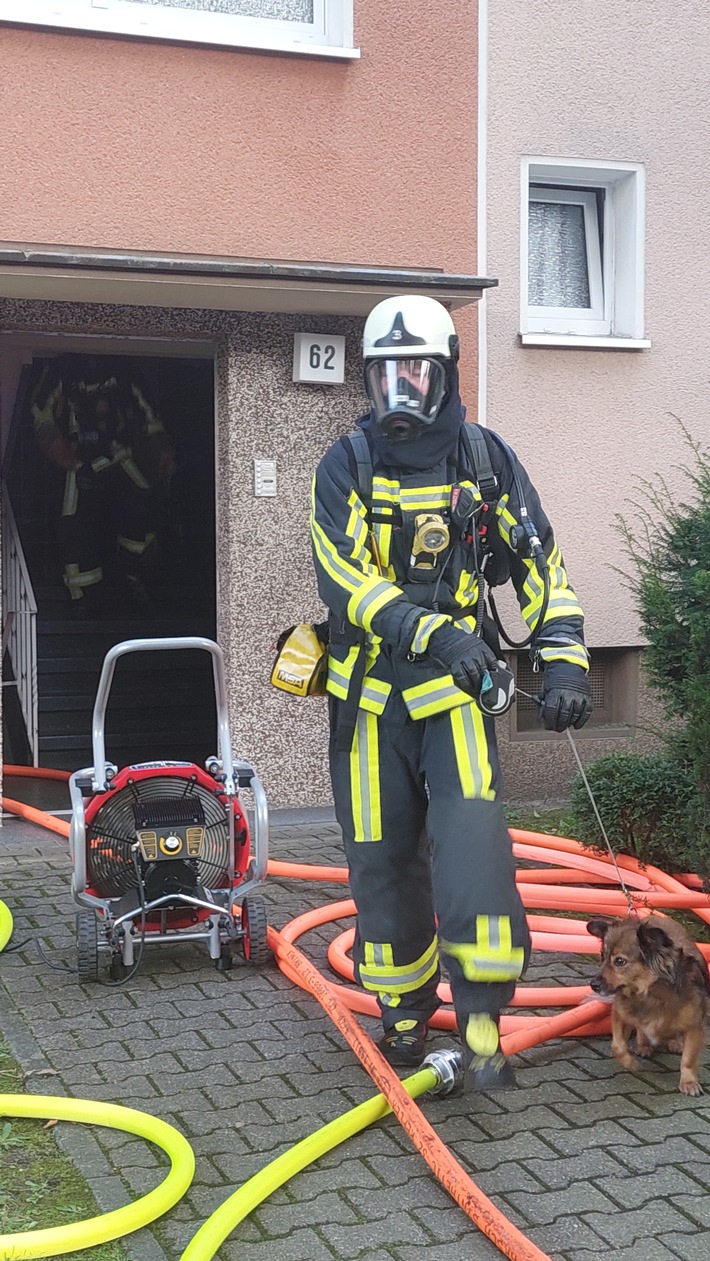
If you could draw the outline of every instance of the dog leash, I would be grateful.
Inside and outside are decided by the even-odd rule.
[[[619,883],[627,902],[629,914],[637,915],[637,909],[633,901],[632,896],[624,880],[600,813],[594,794],[579,755],[578,749],[570,728],[566,728],[565,733],[567,737],[579,771],[595,815],[599,827],[604,840]],[[532,695],[517,687],[516,691],[521,695],[533,701],[539,708],[541,704],[541,697]]]

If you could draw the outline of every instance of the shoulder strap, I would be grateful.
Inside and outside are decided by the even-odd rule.
[[[372,457],[369,444],[365,434],[360,428],[340,439],[347,451],[349,465],[357,486],[360,499],[369,510],[372,494],[373,470]]]
[[[469,457],[474,479],[479,489],[484,503],[491,508],[497,504],[499,497],[499,483],[493,469],[485,438],[478,424],[465,423],[462,427],[463,443]]]

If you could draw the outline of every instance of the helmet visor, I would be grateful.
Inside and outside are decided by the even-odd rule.
[[[410,415],[421,423],[429,425],[435,420],[446,391],[446,369],[439,360],[431,358],[377,358],[366,361],[365,376],[367,390],[376,418],[380,420],[391,414]]]

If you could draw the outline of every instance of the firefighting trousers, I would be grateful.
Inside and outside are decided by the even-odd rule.
[[[85,589],[95,586],[103,580],[105,559],[113,554],[122,573],[130,576],[143,577],[148,558],[154,556],[155,528],[154,495],[142,475],[138,474],[144,484],[139,484],[118,465],[92,475],[82,471],[66,473],[59,526],[59,540],[64,570],[64,581],[73,599],[80,599]]]
[[[343,703],[330,697],[330,770],[337,818],[342,830],[357,918],[354,952],[356,975],[361,985],[378,999],[385,1029],[404,1018],[428,1019],[439,1005],[440,954],[452,986],[454,1004],[460,1028],[472,1012],[496,1015],[510,1000],[529,959],[530,939],[524,911],[516,886],[512,844],[498,795],[500,776],[493,723],[472,703],[416,722],[409,717],[398,693],[392,693],[383,716],[360,709],[350,751],[338,751],[338,727],[343,718]]]

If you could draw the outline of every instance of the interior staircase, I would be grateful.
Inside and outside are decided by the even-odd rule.
[[[64,560],[57,545],[57,526],[61,509],[62,477],[38,452],[28,407],[32,371],[23,368],[4,463],[4,492],[10,498],[37,605],[39,765],[72,770],[92,765],[91,733],[93,704],[104,654],[116,643],[130,639],[195,635],[215,639],[216,629],[213,408],[212,362],[170,360],[159,362],[157,398],[167,416],[178,453],[178,472],[161,507],[159,584],[151,593],[148,607],[132,607],[107,558],[101,609],[79,618],[75,606],[61,580]],[[207,652],[177,650],[130,655],[117,661],[105,725],[106,757],[120,766],[156,760],[203,761],[216,752],[216,716],[211,658]],[[3,716],[6,747],[19,760],[30,761],[19,705],[6,703]],[[5,655],[5,678],[12,678]]]
[[[37,588],[38,614],[39,765],[73,770],[92,764],[91,735],[93,704],[104,654],[117,643],[129,639],[198,635],[214,638],[214,625],[197,598],[185,595],[181,611],[137,615],[114,606],[99,619],[76,620],[65,591]],[[216,719],[211,659],[207,652],[179,650],[130,654],[117,662],[108,706],[105,729],[107,758],[120,766],[148,760],[186,760],[201,763],[216,751]]]

